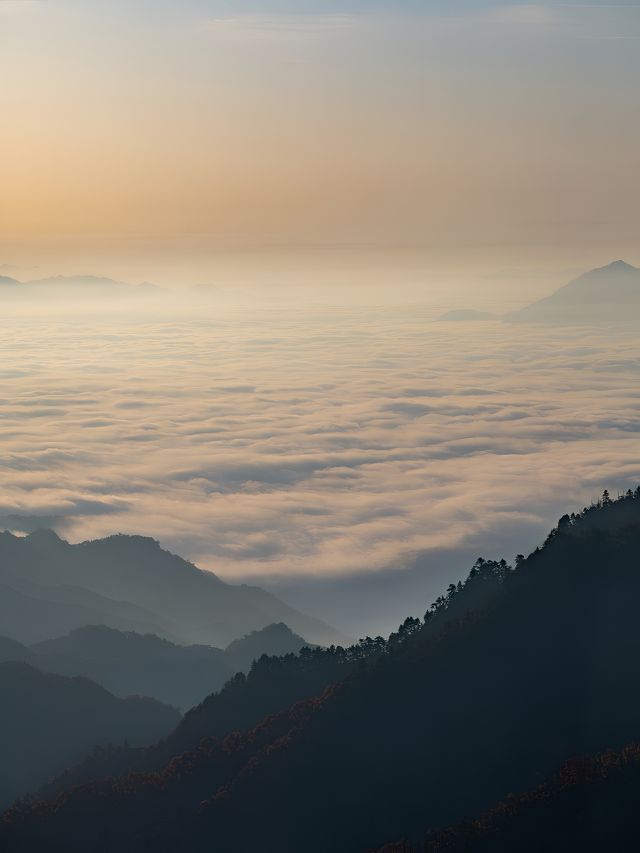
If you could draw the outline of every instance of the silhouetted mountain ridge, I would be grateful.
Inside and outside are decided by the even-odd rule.
[[[66,793],[54,804],[9,814],[3,839],[9,852],[28,842],[31,851],[60,848],[69,851],[90,849],[108,826],[107,851],[232,849],[240,851],[267,849],[313,853],[377,849],[390,839],[405,837],[418,844],[430,831],[488,810],[510,793],[523,793],[545,782],[570,756],[618,749],[638,739],[640,687],[632,676],[640,653],[640,627],[636,609],[640,593],[640,489],[613,502],[606,493],[596,506],[563,518],[544,544],[513,569],[503,561],[478,560],[464,584],[452,585],[427,613],[424,622],[409,618],[388,641],[367,640],[352,649],[332,652],[352,661],[332,687],[318,689],[315,698],[274,713],[243,733],[205,740],[155,773],[103,781]],[[188,714],[179,729],[205,718],[213,722],[225,691]],[[331,653],[310,651],[294,659],[296,666]]]
[[[267,627],[233,643],[225,650],[203,645],[179,646],[157,636],[118,631],[105,626],[88,626],[77,629],[64,636],[34,644],[28,647],[0,636],[0,661],[26,661],[41,670],[67,676],[84,676],[98,683],[116,695],[124,698],[130,695],[148,696],[186,711],[201,702],[210,694],[219,691],[234,674],[250,670],[253,660],[266,655],[282,655],[299,652],[307,644],[284,624]]]
[[[39,643],[31,647],[32,663],[40,669],[68,676],[85,675],[119,696],[137,695],[148,696],[177,707],[184,711],[201,701],[209,693],[219,689],[234,674],[235,670],[223,651],[209,646],[178,646],[154,635],[143,635],[132,632],[119,632],[105,626],[89,626],[75,630],[65,636]]]
[[[38,642],[90,624],[101,624],[121,630],[154,634],[185,645],[210,645],[224,647],[237,638],[275,623],[284,622],[295,632],[312,642],[326,644],[342,640],[340,635],[319,620],[308,617],[258,587],[228,585],[214,575],[161,548],[158,542],[147,537],[119,535],[71,546],[51,531],[37,531],[25,537],[17,537],[10,533],[0,533],[0,585],[12,599],[10,607],[0,599],[0,633],[26,643]]]

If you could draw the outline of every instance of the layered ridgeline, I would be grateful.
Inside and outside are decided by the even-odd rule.
[[[70,299],[84,301],[97,301],[140,298],[162,294],[162,289],[148,282],[134,285],[104,277],[92,275],[77,275],[67,276],[59,275],[44,278],[21,281],[11,277],[0,276],[0,300],[17,302],[53,299]]]
[[[430,832],[488,812],[505,797],[523,795],[550,780],[570,757],[619,750],[640,738],[638,661],[640,657],[640,570],[640,490],[612,503],[609,497],[576,516],[565,516],[543,546],[511,568],[504,562],[478,560],[465,584],[452,585],[421,620],[409,619],[389,641],[367,640],[350,649],[309,650],[300,656],[266,661],[191,712],[166,743],[175,756],[154,771],[89,783],[61,794],[55,801],[16,808],[5,816],[0,838],[4,850],[124,851],[225,850],[337,851],[376,850],[400,838],[419,846]],[[268,693],[272,698],[262,720],[254,725],[245,709]],[[161,760],[157,746],[132,760],[141,770]],[[293,698],[291,672],[306,684]],[[627,850],[613,842],[603,849]],[[511,850],[523,847],[512,838]],[[238,715],[234,733],[232,708]]]
[[[28,646],[0,637],[0,662],[22,661],[44,671],[70,676],[83,676],[97,682],[119,697],[134,695],[152,697],[185,711],[202,701],[209,694],[219,690],[235,673],[249,671],[253,661],[264,655],[281,655],[299,652],[307,643],[282,623],[252,633],[230,644],[226,650],[201,645],[179,646],[153,635],[144,635],[131,632],[120,632],[105,626],[89,626],[77,629],[64,636]]]
[[[222,647],[252,631],[283,622],[310,643],[330,644],[344,639],[328,626],[291,608],[272,595],[256,587],[231,585],[164,550],[153,539],[118,535],[106,539],[70,545],[51,531],[40,531],[25,537],[17,537],[9,533],[0,533],[0,634],[27,644],[41,642],[88,625],[103,625],[119,630],[155,635],[179,644],[201,644]]]
[[[169,733],[179,723],[180,715],[176,710],[151,699],[136,698],[118,699],[96,684],[81,678],[67,678],[41,672],[25,663],[9,662],[0,664],[0,806],[7,807],[14,798],[38,787],[70,765],[79,761],[97,745],[122,744],[126,742],[140,746],[151,743]],[[7,652],[7,644],[3,642],[0,647]]]
[[[40,794],[45,799],[56,797],[68,789],[106,776],[123,777],[135,773],[158,773],[178,755],[188,754],[213,738],[219,743],[233,743],[234,733],[252,729],[266,719],[278,714],[292,706],[321,694],[332,685],[345,679],[355,671],[384,653],[387,647],[386,641],[379,637],[374,640],[368,638],[351,647],[304,647],[300,653],[277,657],[264,655],[255,661],[247,675],[239,671],[219,693],[214,693],[188,712],[174,731],[162,741],[149,748],[115,745],[108,749],[98,748],[77,766],[73,767],[41,789]]]

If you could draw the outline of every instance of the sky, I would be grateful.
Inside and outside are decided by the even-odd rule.
[[[75,271],[132,272],[135,257],[144,257],[151,274],[153,258],[215,257],[217,253],[275,247],[286,249],[353,248],[377,252],[410,246],[446,263],[477,250],[499,267],[505,253],[526,263],[586,263],[627,255],[634,250],[638,225],[640,108],[638,102],[640,6],[637,2],[500,3],[423,0],[357,0],[234,2],[203,0],[0,0],[0,75],[2,198],[0,202],[0,249],[4,263],[43,263]]]

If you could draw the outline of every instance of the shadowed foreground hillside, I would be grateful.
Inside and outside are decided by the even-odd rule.
[[[618,853],[636,853],[640,836],[640,813],[637,807],[637,794],[640,784],[640,744],[636,743],[617,751],[610,750],[593,757],[576,757],[570,760],[547,782],[519,796],[509,796],[490,811],[473,820],[435,832],[424,844],[401,843],[387,845],[377,853],[512,853],[540,853],[565,853],[570,850],[592,853],[611,851]]]
[[[478,560],[465,584],[453,585],[431,608],[424,623],[410,619],[387,643],[368,640],[342,679],[315,696],[265,718],[243,732],[205,739],[155,771],[95,782],[63,793],[57,800],[19,807],[6,814],[0,840],[7,851],[79,851],[270,850],[306,852],[376,850],[394,838],[420,845],[430,832],[487,812],[508,795],[520,795],[544,783],[574,755],[595,755],[640,740],[640,683],[635,675],[640,654],[638,603],[640,599],[640,491],[613,503],[606,494],[602,502],[577,516],[565,516],[543,546],[512,569],[503,562]],[[208,722],[204,710],[211,699],[198,709],[201,724]]]

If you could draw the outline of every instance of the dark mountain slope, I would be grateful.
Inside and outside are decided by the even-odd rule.
[[[11,662],[28,662],[33,658],[33,654],[29,648],[11,639],[4,637],[0,637],[0,663]]]
[[[26,601],[24,615],[18,603],[10,608],[0,608],[0,633],[29,642],[19,631],[19,626],[39,625],[43,619],[48,631],[33,639],[40,640],[89,624],[103,624],[120,629],[156,633],[168,639],[184,643],[223,646],[246,633],[282,621],[310,641],[326,644],[340,640],[339,635],[320,621],[304,615],[259,588],[226,584],[215,576],[164,550],[153,540],[142,537],[117,536],[72,546],[49,531],[39,531],[26,537],[16,537],[9,533],[0,534],[0,583],[45,605],[39,608]],[[86,606],[86,601],[60,602],[60,590],[70,590],[99,597],[102,607],[102,618],[87,618],[87,613],[77,613],[77,608]],[[45,613],[47,601],[53,601],[55,620]],[[123,625],[123,601],[130,608],[128,624]],[[18,626],[11,631],[4,623],[10,619]],[[66,623],[62,629],[52,630],[52,624]],[[135,625],[135,611],[139,614],[142,625]],[[33,589],[23,589],[28,582]]]
[[[320,694],[335,682],[341,681],[365,662],[382,653],[385,641],[379,638],[375,641],[364,641],[352,648],[304,649],[299,655],[289,654],[280,658],[263,656],[253,664],[248,674],[238,673],[222,689],[188,712],[175,730],[164,741],[145,749],[122,747],[96,751],[78,766],[69,770],[42,791],[42,796],[55,797],[71,786],[93,781],[105,776],[123,776],[132,772],[147,773],[159,771],[175,756],[197,748],[200,742],[213,737],[222,740],[236,732],[251,729],[267,717],[280,714],[292,705]]]
[[[24,663],[1,663],[0,668],[0,741],[0,802],[6,806],[17,796],[27,793],[70,764],[77,761],[97,744],[122,743],[126,740],[133,744],[144,745],[161,737],[173,728],[179,720],[179,715],[174,709],[149,699],[117,699],[101,687],[85,679],[71,679],[43,673]]]
[[[508,797],[489,812],[475,819],[434,833],[422,844],[401,843],[387,845],[377,853],[512,853],[540,853],[565,853],[570,850],[592,853],[611,851],[618,853],[636,853],[640,836],[640,813],[637,806],[637,796],[640,785],[640,744],[631,744],[618,751],[609,750],[594,757],[570,759],[549,781],[522,795]]]
[[[590,271],[573,281],[550,296],[520,310],[507,315],[506,319],[513,322],[557,323],[570,324],[614,322],[640,322],[640,270],[622,261],[618,261],[605,267]]]
[[[170,851],[178,845],[193,850],[353,851],[378,848],[389,839],[406,837],[418,843],[429,831],[486,811],[511,792],[518,794],[537,787],[573,755],[618,748],[639,738],[640,681],[635,677],[640,656],[640,570],[640,492],[563,519],[544,545],[512,571],[503,563],[478,561],[462,590],[452,586],[423,625],[410,619],[385,647],[363,657],[345,680],[316,699],[271,717],[249,732],[207,742],[170,762],[161,772],[99,783],[67,793],[53,805],[9,816],[2,840],[8,850],[46,850]]]

